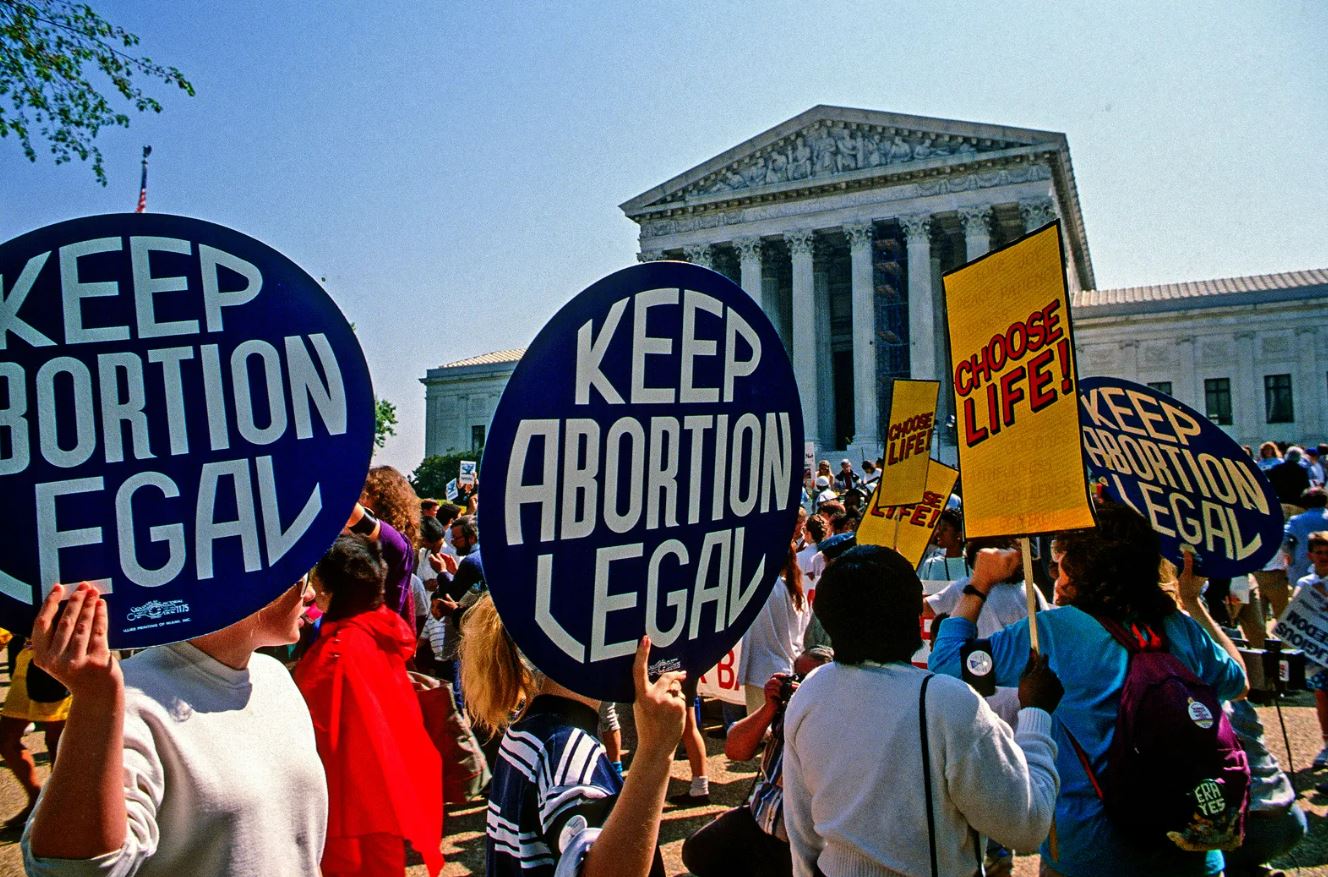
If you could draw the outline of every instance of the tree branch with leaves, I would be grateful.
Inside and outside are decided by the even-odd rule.
[[[176,67],[159,64],[134,52],[141,38],[104,19],[88,5],[60,0],[0,0],[0,137],[14,136],[29,161],[37,161],[36,141],[46,141],[57,165],[76,158],[92,162],[93,172],[101,186],[107,183],[102,154],[94,142],[101,129],[108,126],[129,127],[130,117],[111,103],[117,95],[139,112],[161,112],[163,106],[139,84],[143,79],[156,80],[194,96],[194,87]],[[111,86],[106,95],[89,78],[103,76]]]

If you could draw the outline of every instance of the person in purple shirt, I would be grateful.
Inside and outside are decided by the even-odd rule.
[[[420,519],[420,501],[410,484],[400,472],[389,466],[377,466],[370,469],[359,502],[378,521],[385,525],[380,533],[375,536],[366,531],[351,529],[378,540],[388,565],[388,573],[384,591],[385,605],[397,612],[413,627],[415,623],[415,610],[411,582],[416,562],[416,546],[419,541]]]

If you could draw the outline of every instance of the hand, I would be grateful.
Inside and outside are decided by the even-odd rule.
[[[84,582],[70,592],[63,615],[55,621],[66,589],[57,583],[46,598],[34,622],[32,636],[33,662],[61,683],[79,698],[93,700],[117,697],[123,686],[123,677],[118,663],[108,647],[108,621],[106,604],[94,586]]]
[[[1050,713],[1055,710],[1064,693],[1062,683],[1054,672],[1050,669],[1047,656],[1030,651],[1029,661],[1021,677],[1018,689],[1020,708],[1035,707]]]
[[[676,672],[663,673],[653,684],[648,677],[650,638],[646,636],[640,640],[635,658],[633,671],[636,691],[633,712],[638,738],[638,758],[647,753],[670,758],[683,732],[688,705],[680,687],[686,673]]]
[[[780,696],[784,683],[791,678],[788,674],[776,673],[770,677],[764,687],[764,692],[765,702],[768,707],[775,708],[780,705]],[[792,682],[792,690],[796,690],[798,683]]]
[[[1193,568],[1194,564],[1194,555],[1192,551],[1183,551],[1182,567],[1178,576],[1178,587],[1182,603],[1187,605],[1191,605],[1199,600],[1206,582],[1206,578],[1195,575]]]
[[[428,560],[431,567],[435,572],[445,572],[450,575],[455,575],[457,567],[457,560],[454,556],[440,552],[430,552],[428,555]]]
[[[996,584],[1010,580],[1021,566],[1021,552],[1016,549],[1007,549],[990,548],[980,550],[976,556],[970,583],[984,593],[989,593],[992,587]]]
[[[432,616],[437,620],[441,620],[445,617],[453,614],[459,606],[458,602],[446,595],[433,598],[430,610]]]

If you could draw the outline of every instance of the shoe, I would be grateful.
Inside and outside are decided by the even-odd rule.
[[[1314,770],[1319,770],[1328,769],[1328,746],[1325,746],[1313,760],[1311,768]]]
[[[684,792],[667,797],[668,803],[681,807],[705,806],[710,804],[710,794],[695,796],[690,794],[690,792]]]
[[[1013,856],[1010,850],[1002,848],[988,850],[984,858],[983,869],[986,877],[1013,877]]]
[[[9,831],[20,830],[24,828],[33,810],[33,806],[29,805],[20,812],[3,823],[3,831]]]

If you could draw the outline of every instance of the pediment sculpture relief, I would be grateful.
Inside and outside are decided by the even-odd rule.
[[[1008,148],[1024,144],[983,141],[980,148],[978,138],[946,134],[934,134],[855,124],[819,122],[758,151],[754,155],[710,175],[666,200],[680,200],[693,195],[715,194],[803,180],[826,177],[858,170],[895,165],[941,157],[973,155],[980,151]]]

